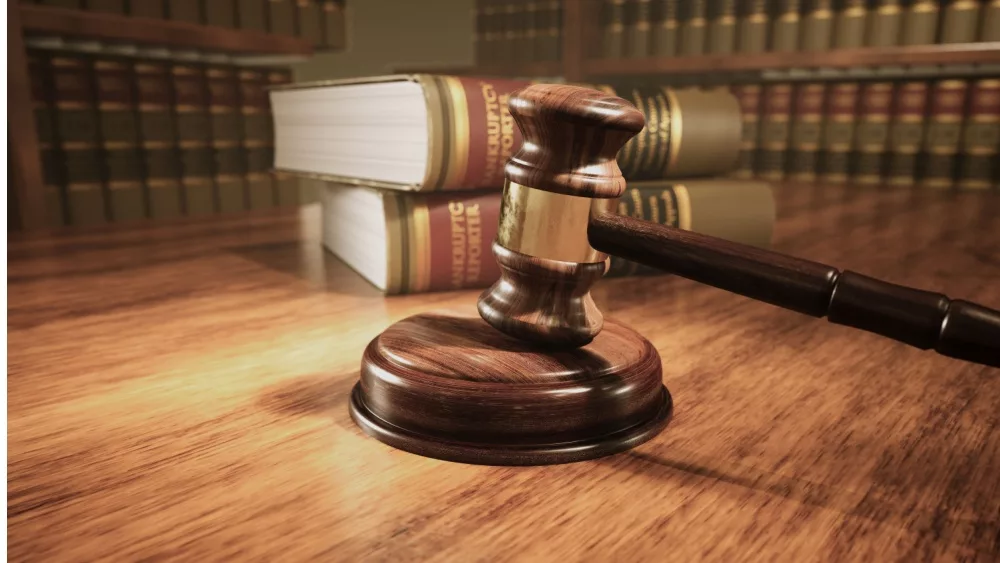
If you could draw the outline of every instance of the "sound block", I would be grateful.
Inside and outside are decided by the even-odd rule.
[[[397,322],[371,341],[364,352],[359,380],[352,391],[350,415],[364,432],[393,447],[428,457],[466,463],[494,465],[539,465],[580,461],[623,451],[650,439],[665,427],[672,413],[672,398],[662,383],[661,357],[643,336],[610,319],[594,340],[584,347],[559,350],[546,349],[508,337],[481,319],[440,314],[419,314]]]

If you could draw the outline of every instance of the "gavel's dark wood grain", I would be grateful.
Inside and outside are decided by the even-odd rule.
[[[495,330],[479,317],[428,313],[411,316],[387,328],[368,345],[362,358],[360,380],[352,392],[351,415],[365,432],[393,446],[423,455],[467,463],[498,465],[535,465],[571,462],[608,455],[629,449],[655,436],[668,422],[672,406],[670,397],[662,383],[661,358],[646,339],[621,324],[611,322],[589,346],[558,351],[528,344]]]
[[[567,85],[532,84],[513,93],[508,104],[510,112],[523,136],[522,148],[505,164],[505,176],[512,182],[547,191],[585,197],[614,198],[624,193],[625,185],[616,157],[623,145],[646,125],[643,114],[633,105],[622,99],[591,88]]]
[[[395,450],[363,434],[348,416],[348,403],[365,346],[392,323],[433,309],[474,316],[477,290],[386,298],[321,248],[317,208],[301,216],[269,216],[13,240],[8,244],[8,556],[11,561],[179,560],[496,561],[854,561],[997,560],[1000,529],[1000,370],[938,356],[670,275],[601,280],[592,293],[608,319],[619,320],[651,341],[663,360],[663,380],[675,400],[674,419],[657,437],[624,454],[560,466],[494,467],[449,463]],[[825,185],[788,185],[777,190],[776,250],[979,302],[1000,303],[1000,195]]]
[[[876,333],[922,349],[931,349],[948,356],[1000,367],[1000,312],[964,300],[953,301],[943,294],[886,282],[853,272],[768,250],[616,214],[600,214],[592,217],[588,229],[588,238],[596,249],[748,297],[816,317],[826,317],[831,322]]]

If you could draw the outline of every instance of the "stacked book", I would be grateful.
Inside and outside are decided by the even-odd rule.
[[[530,83],[525,81],[431,75],[398,75],[369,78],[281,85],[270,90],[275,126],[275,169],[284,172],[322,180],[323,246],[388,295],[487,287],[500,276],[490,247],[496,235],[506,162],[521,148],[521,134],[506,106],[512,93]],[[769,185],[760,182],[726,178],[738,165],[742,127],[738,102],[728,90],[677,90],[651,86],[623,88],[606,85],[589,85],[633,102],[646,116],[646,127],[624,146],[617,159],[629,184],[617,207],[620,213],[762,247],[769,246],[775,213]],[[607,277],[649,274],[638,265],[612,257]]]

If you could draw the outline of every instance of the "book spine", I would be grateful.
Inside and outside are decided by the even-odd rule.
[[[799,36],[799,0],[782,0],[777,3],[777,8],[772,22],[771,35],[771,52],[796,52],[799,48],[798,42]]]
[[[785,83],[765,85],[763,96],[763,105],[758,158],[755,166],[758,170],[758,176],[768,180],[780,180],[785,177],[786,153],[789,143],[792,85]]]
[[[813,0],[807,4],[801,27],[800,43],[802,50],[810,52],[828,51],[831,47],[833,38],[833,27],[834,21],[831,0]]]
[[[706,0],[687,0],[680,5],[684,10],[681,16],[679,35],[679,55],[699,55],[705,53],[706,33],[707,24],[706,17]]]
[[[985,189],[995,186],[995,182],[1000,150],[1000,78],[976,79],[970,84],[967,108],[961,147],[962,157],[958,175],[958,187],[965,189]]]
[[[860,91],[858,121],[855,131],[855,140],[853,144],[856,151],[852,180],[859,184],[871,185],[882,182],[886,151],[889,143],[889,126],[893,97],[893,84],[888,82],[871,82],[864,84]]]
[[[126,12],[125,0],[85,0],[85,6],[88,11],[119,14],[125,14]]]
[[[626,56],[636,58],[648,56],[651,51],[651,0],[635,0],[629,23],[626,32]]]
[[[962,122],[967,91],[967,81],[949,79],[938,81],[932,86],[930,97],[930,116],[924,141],[923,169],[920,184],[927,187],[944,188],[953,186],[957,157],[962,135]]]
[[[213,172],[213,155],[211,145],[211,127],[208,110],[207,91],[203,67],[192,65],[176,65],[171,68],[176,127],[182,172],[182,182],[185,213],[191,217],[213,213],[216,207],[212,180]]]
[[[758,84],[741,84],[733,87],[734,93],[739,100],[742,118],[742,130],[739,164],[735,173],[736,177],[747,179],[754,177],[754,159],[757,149],[757,144],[759,136],[759,125],[761,105],[761,97],[762,87]]]
[[[878,0],[870,14],[867,28],[865,44],[869,46],[891,46],[900,44],[901,38],[902,8],[898,0]]]
[[[409,194],[395,192],[383,194],[388,232],[387,239],[388,269],[386,294],[404,294],[484,288],[493,283],[501,275],[490,248],[496,236],[502,197],[498,192],[464,192],[448,194]],[[681,183],[658,182],[638,183],[630,187],[619,201],[618,212],[655,222],[760,247],[770,247],[775,215],[774,202],[770,187],[763,182],[712,180],[685,180]],[[612,256],[606,278],[659,272]]]
[[[281,35],[292,36],[296,35],[295,13],[296,7],[293,0],[268,0],[267,6],[268,30],[271,33]]]
[[[235,69],[226,67],[206,69],[207,84],[209,92],[209,106],[212,144],[214,181],[220,212],[230,213],[246,209],[246,198],[244,181],[246,172],[242,144],[242,115],[239,97],[239,85]]]
[[[137,95],[140,144],[145,190],[148,198],[150,215],[156,219],[174,217],[182,214],[182,199],[179,145],[177,141],[177,127],[173,106],[170,70],[164,63],[136,62],[133,69]]]
[[[1000,41],[1000,0],[989,0],[982,8],[983,11],[981,25],[978,36],[979,41],[987,42]]]
[[[167,15],[170,20],[181,21],[192,23],[202,23],[205,21],[202,13],[202,6],[200,0],[167,0]]]
[[[515,50],[516,60],[520,62],[530,62],[535,60],[535,49],[537,30],[537,21],[539,17],[539,8],[538,3],[527,0],[522,0],[520,8],[520,19],[519,32]]]
[[[205,17],[205,23],[209,25],[221,27],[232,28],[236,28],[236,14],[237,8],[235,0],[210,0],[204,3]]]
[[[857,83],[846,82],[830,85],[825,107],[825,120],[821,146],[822,156],[820,170],[820,180],[827,182],[846,182],[850,169],[850,157],[853,145],[859,87]]]
[[[306,40],[314,47],[322,46],[323,40],[323,15],[321,5],[315,0],[297,0],[296,5],[297,35],[301,38]]]
[[[266,0],[238,0],[236,7],[237,25],[240,29],[256,31],[267,31],[266,4]]]
[[[48,58],[45,54],[28,51],[28,63],[34,118],[41,164],[47,224],[53,228],[68,224],[67,214],[64,172],[62,166],[63,157],[57,142],[54,118],[52,74]]]
[[[479,20],[482,26],[481,35],[480,48],[477,52],[477,63],[485,66],[497,63],[496,48],[497,41],[495,28],[497,23],[496,0],[480,0],[479,13]]]
[[[889,161],[887,167],[888,182],[893,185],[910,186],[916,184],[918,155],[924,142],[925,122],[927,113],[928,91],[928,83],[924,81],[908,81],[899,85],[894,98],[893,113],[889,136]]]
[[[804,181],[814,181],[817,177],[820,144],[822,139],[823,113],[825,83],[805,83],[796,85],[793,114],[790,136],[790,151],[788,169],[789,179]]]
[[[673,56],[677,55],[678,39],[678,23],[677,0],[658,0],[653,13],[654,23],[651,44],[651,53],[660,56]]]
[[[340,1],[327,1],[322,4],[323,18],[323,48],[330,50],[343,50],[346,46],[346,24],[344,7]]]
[[[940,43],[961,43],[975,41],[979,25],[980,7],[977,0],[952,0],[943,8]]]
[[[736,0],[717,0],[713,7],[711,18],[708,28],[708,54],[729,54],[734,52],[736,45]]]
[[[268,108],[268,99],[263,87],[264,77],[260,71],[251,69],[241,69],[238,75],[239,85],[239,100],[242,120],[240,128],[241,142],[246,158],[245,181],[250,209],[260,209],[273,207],[277,204],[275,186],[270,173],[273,161],[273,151]]]
[[[901,44],[906,45],[914,45],[933,44],[936,38],[939,14],[939,8],[937,0],[913,0],[903,13],[903,19],[901,35]]]
[[[741,53],[761,53],[767,51],[768,25],[769,21],[766,0],[751,0],[744,4],[744,9],[739,16],[738,30],[737,51]]]
[[[553,0],[549,2],[549,30],[546,36],[546,52],[548,55],[545,60],[552,61],[559,61],[562,57],[563,16],[561,0]]]
[[[486,15],[485,8],[486,2],[483,0],[476,0],[472,10],[474,26],[473,35],[473,57],[477,65],[482,65],[486,63],[486,59],[484,51],[486,47],[485,39],[486,29]]]
[[[521,0],[507,0],[502,7],[503,31],[502,40],[500,44],[501,61],[508,64],[515,61],[517,45],[523,32],[521,21]]]
[[[604,17],[602,19],[603,24],[602,47],[602,56],[605,58],[617,59],[622,57],[622,51],[624,35],[625,9],[625,0],[603,0]]]
[[[97,109],[91,62],[83,57],[60,57],[51,58],[56,112],[56,130],[65,164],[66,194],[70,223],[75,226],[100,224],[108,221],[103,185],[102,162],[100,144],[100,127]]]
[[[834,48],[852,48],[861,47],[864,42],[868,12],[865,0],[843,0],[835,16],[834,33]]]
[[[293,207],[305,204],[312,203],[315,193],[304,193],[300,186],[299,178],[292,174],[274,171],[272,176],[277,196],[278,205],[282,207]],[[289,70],[271,70],[266,75],[266,82],[271,87],[289,83],[293,80]],[[268,142],[273,149],[273,125],[269,102],[267,98],[267,108],[264,118],[268,133]]]
[[[147,206],[143,186],[143,172],[139,155],[139,133],[130,65],[118,60],[98,60],[94,62],[104,167],[103,174],[106,194],[108,194],[111,218],[116,222],[137,220],[145,217]]]
[[[130,16],[137,17],[142,17],[156,19],[166,19],[167,15],[166,6],[164,0],[129,0],[129,8],[128,12]]]

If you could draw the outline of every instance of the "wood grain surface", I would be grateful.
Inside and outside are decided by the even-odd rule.
[[[15,561],[137,560],[518,561],[854,561],[997,560],[1000,552],[1000,370],[957,361],[670,276],[601,280],[593,294],[606,317],[626,323],[651,341],[663,359],[663,380],[674,397],[675,417],[662,433],[634,450],[603,459],[558,466],[515,468],[466,465],[428,459],[393,449],[361,433],[348,416],[348,397],[368,342],[392,323],[413,314],[438,310],[473,315],[479,290],[386,298],[320,248],[316,209],[300,216],[274,215],[24,239],[8,244],[8,557]],[[778,189],[777,250],[877,277],[1000,307],[1000,195],[788,185]]]

